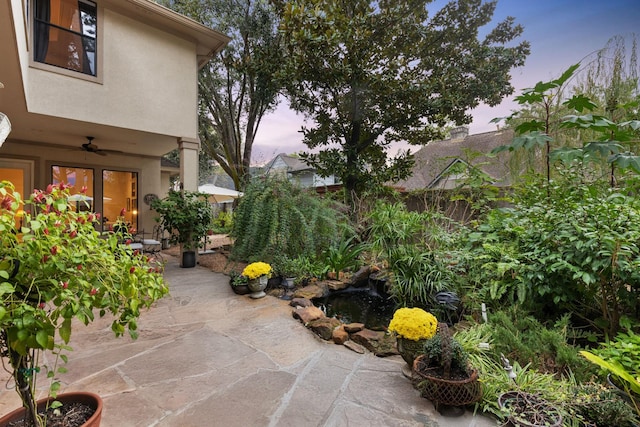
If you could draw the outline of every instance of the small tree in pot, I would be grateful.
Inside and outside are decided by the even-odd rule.
[[[166,198],[153,200],[151,207],[160,215],[156,219],[171,235],[170,239],[171,243],[179,243],[183,250],[182,267],[195,267],[195,250],[203,245],[203,241],[211,228],[213,217],[213,211],[207,199],[207,195],[202,193],[185,191],[170,191]]]
[[[66,184],[50,185],[45,191],[35,190],[28,200],[23,201],[10,182],[2,181],[0,185],[0,355],[9,362],[4,364],[11,369],[17,391],[27,412],[26,419],[32,426],[45,425],[45,420],[37,414],[36,387],[37,372],[43,368],[48,377],[54,378],[58,371],[55,367],[41,365],[43,351],[53,351],[55,360],[67,361],[64,352],[71,337],[73,318],[87,324],[94,320],[96,310],[100,316],[113,315],[112,329],[117,337],[127,331],[135,339],[140,308],[149,306],[168,292],[159,268],[149,266],[145,257],[121,243],[115,233],[100,234],[94,226],[99,220],[99,215],[88,212],[74,212],[69,202],[69,192]],[[53,379],[49,391],[54,398],[60,384]]]

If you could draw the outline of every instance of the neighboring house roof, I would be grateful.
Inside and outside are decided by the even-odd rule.
[[[293,173],[297,173],[305,171],[311,171],[314,169],[305,162],[299,158],[282,153],[281,153],[274,157],[271,161],[265,165],[264,173],[267,174],[273,170],[280,169],[279,165],[282,165],[283,162],[286,167],[288,172]]]
[[[491,177],[495,184],[501,186],[509,185],[509,174],[508,155],[506,151],[495,157],[489,157],[485,155],[498,146],[511,144],[513,137],[513,131],[508,129],[470,135],[458,132],[460,128],[456,128],[456,132],[452,132],[453,138],[437,141],[433,141],[429,143],[414,154],[415,163],[410,177],[392,185],[407,191],[434,188],[440,185],[443,178],[457,164],[461,162],[469,166],[475,167]]]
[[[218,171],[213,173],[206,181],[204,184],[211,184],[220,187],[228,189],[235,190],[235,185],[233,179],[226,172],[222,171]]]
[[[279,154],[266,164],[263,170],[263,175],[281,175],[303,187],[308,188],[312,187],[317,188],[331,186],[335,185],[337,180],[333,175],[322,177],[317,174],[315,169],[307,164],[305,161],[297,157],[287,155],[283,153]]]

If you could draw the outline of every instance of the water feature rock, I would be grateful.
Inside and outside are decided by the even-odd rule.
[[[357,287],[363,287],[368,285],[369,276],[372,272],[372,267],[368,265],[362,267],[356,272],[351,276],[351,282],[352,286]]]
[[[349,335],[352,340],[361,345],[379,357],[384,357],[398,354],[397,350],[395,347],[395,337],[392,336],[381,331],[374,331],[367,329],[363,329],[363,330]]]
[[[335,291],[344,289],[348,287],[349,283],[343,281],[333,280],[328,280],[324,282],[323,282],[327,287],[330,291]]]
[[[313,304],[310,299],[304,298],[293,298],[289,303],[290,306],[295,307],[308,307],[313,306]]]
[[[345,325],[340,325],[339,327],[334,330],[332,335],[332,339],[335,344],[343,344],[349,340],[349,334],[345,329]]]
[[[367,351],[364,347],[359,344],[358,344],[353,341],[348,341],[344,343],[344,346],[359,354],[363,354]]]
[[[363,323],[349,323],[351,324],[346,324],[345,323],[344,328],[349,334],[354,333],[361,331],[366,327]]]
[[[397,350],[395,338],[391,335],[385,334],[384,338],[380,341],[376,351],[375,355],[379,357],[387,357],[397,355],[399,354]]]
[[[300,320],[303,324],[307,325],[309,322],[320,319],[326,317],[323,311],[318,308],[314,306],[307,307],[299,307],[295,308],[292,312],[293,317]]]
[[[273,289],[269,289],[265,292],[269,295],[277,298],[281,298],[285,296],[286,294],[286,290],[282,288],[271,288]]]
[[[311,320],[306,326],[319,336],[325,340],[331,340],[333,335],[333,331],[341,325],[340,321],[334,318],[323,317],[316,320]]]
[[[322,297],[328,293],[328,290],[326,284],[322,282],[318,282],[301,288],[296,290],[293,295],[294,298],[305,298],[309,299],[318,298]]]

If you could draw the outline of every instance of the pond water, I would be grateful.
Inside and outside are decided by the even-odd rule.
[[[395,303],[388,296],[384,296],[368,288],[348,288],[344,290],[331,292],[328,296],[321,298],[317,298],[313,300],[314,305],[324,310],[328,317],[335,317],[344,323],[363,323],[366,328],[374,330],[386,330],[395,310]]]

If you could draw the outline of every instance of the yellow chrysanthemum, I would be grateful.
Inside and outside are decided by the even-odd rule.
[[[255,262],[246,266],[242,273],[242,275],[250,279],[255,279],[261,276],[266,275],[270,275],[272,270],[270,265],[266,263],[262,262]]]
[[[404,338],[415,341],[422,339],[430,339],[435,335],[438,322],[437,318],[430,313],[418,308],[401,308],[396,310],[387,330],[394,332]]]

